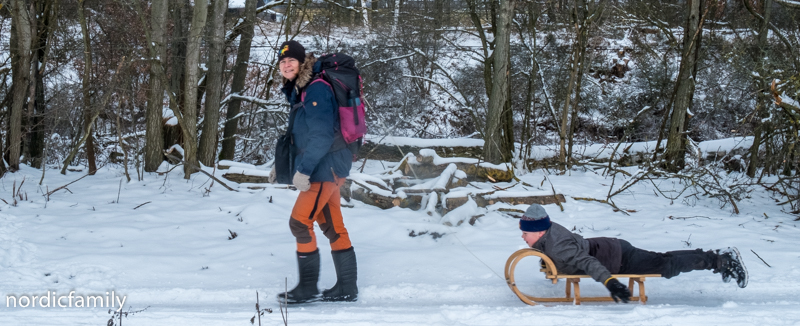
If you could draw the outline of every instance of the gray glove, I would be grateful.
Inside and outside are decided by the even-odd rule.
[[[293,183],[296,188],[302,192],[307,191],[310,189],[310,176],[303,174],[299,172],[296,172],[293,178]]]
[[[276,183],[276,171],[275,167],[273,167],[269,174],[268,179],[269,183],[274,184]]]

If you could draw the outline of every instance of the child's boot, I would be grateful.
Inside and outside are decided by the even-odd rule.
[[[749,277],[747,270],[741,258],[741,256],[737,248],[733,247],[728,248],[719,251],[718,268],[713,271],[722,273],[722,278],[725,283],[730,282],[731,278],[736,279],[738,287],[742,288],[746,287],[748,283]]]

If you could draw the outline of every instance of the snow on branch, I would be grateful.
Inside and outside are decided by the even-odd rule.
[[[376,63],[387,63],[391,61],[399,60],[407,58],[412,57],[418,53],[410,53],[408,54],[385,59],[380,59],[369,62],[366,64],[361,66],[360,68],[364,68]]]
[[[241,35],[242,28],[245,24],[245,19],[239,19],[232,29],[226,33],[226,44],[230,44],[237,38]],[[286,4],[286,0],[275,0],[277,1],[272,1],[260,7],[256,8],[256,14],[259,14],[265,11],[277,6]]]
[[[778,3],[785,6],[790,7],[796,8],[800,8],[800,1],[792,0],[774,0]]]
[[[352,6],[345,6],[335,1],[331,0],[323,0],[323,2],[329,3],[329,4],[340,7],[340,8],[358,13],[361,13],[362,11],[372,11],[371,9],[364,7],[362,7],[362,9],[357,9]]]
[[[229,95],[228,99],[234,99],[251,102],[257,104],[261,106],[280,106],[282,102],[279,102],[271,101],[251,96],[245,96],[234,93],[234,94]]]
[[[782,96],[781,92],[778,91],[777,86],[777,80],[773,80],[771,87],[771,91],[773,96],[775,100],[775,104],[784,109],[794,113],[795,115],[800,113],[800,104],[793,99],[787,96]]]

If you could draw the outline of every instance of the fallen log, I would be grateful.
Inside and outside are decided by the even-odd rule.
[[[363,202],[363,203],[378,207],[382,209],[388,209],[396,206],[395,201],[396,197],[384,196],[373,192],[363,187],[359,187],[351,192],[351,198]]]
[[[458,207],[462,206],[468,202],[471,197],[479,207],[486,207],[498,203],[504,203],[512,205],[524,205],[537,204],[544,205],[565,202],[565,198],[562,194],[548,195],[527,195],[523,192],[497,191],[492,191],[484,193],[478,193],[463,195],[449,196],[445,197],[442,207],[442,216]]]
[[[238,183],[269,183],[268,176],[249,175],[240,173],[226,173],[221,176],[228,180]]]
[[[365,184],[357,181],[353,181],[357,188],[350,192],[351,198],[362,202],[366,204],[378,207],[382,209],[387,209],[395,207],[405,208],[409,208],[413,210],[418,210],[422,208],[422,200],[428,195],[424,192],[416,193],[408,193],[394,194],[382,189],[378,188],[371,184]]]
[[[375,143],[367,140],[362,146],[359,154],[359,158],[365,158],[375,160],[392,161],[396,162],[402,160],[407,153],[416,153],[425,148],[433,150],[442,157],[465,157],[479,159],[483,157],[483,148],[480,146],[440,146],[426,147],[406,146],[388,145]]]
[[[480,207],[484,207],[500,202],[512,205],[527,205],[536,204],[543,205],[561,203],[566,202],[565,197],[561,194],[547,195],[520,196],[519,192],[512,196],[515,192],[510,192],[504,191],[502,192],[498,192],[491,194],[484,194],[477,197],[476,201]],[[485,203],[480,202],[480,200],[485,200]]]
[[[457,169],[466,173],[466,181],[491,182],[507,182],[514,179],[514,172],[506,166],[496,165],[484,162],[471,158],[444,158],[440,156],[434,151],[430,149],[422,149],[416,157],[406,157],[400,165],[399,168],[405,175],[414,177],[418,179],[425,179],[438,177],[447,169],[450,164],[454,164]]]

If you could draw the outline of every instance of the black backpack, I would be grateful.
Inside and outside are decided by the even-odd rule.
[[[359,71],[355,65],[355,59],[343,53],[334,53],[321,56],[314,65],[313,72],[317,75],[308,85],[321,81],[331,87],[338,105],[339,129],[335,136],[334,142],[329,152],[337,151],[347,147],[353,155],[353,161],[357,160],[357,155],[367,130],[365,118],[365,109],[363,95],[363,83]],[[301,98],[305,99],[305,90]]]

